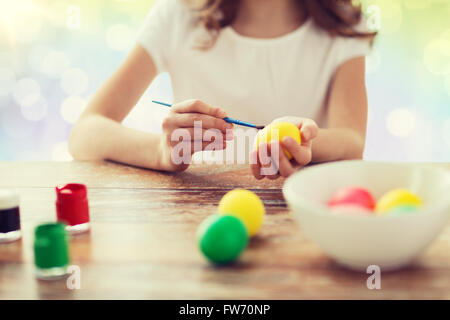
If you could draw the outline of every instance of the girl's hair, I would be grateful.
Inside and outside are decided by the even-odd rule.
[[[356,31],[355,27],[361,20],[362,15],[361,6],[355,4],[355,0],[297,0],[307,10],[307,15],[311,17],[317,25],[326,30],[333,35],[348,37],[366,38],[372,42],[377,32],[369,32],[365,33]],[[184,0],[193,9],[199,12],[199,22],[209,31],[212,36],[212,41],[207,41],[202,48],[208,48],[213,44],[221,29],[231,24],[236,17],[238,8],[241,0]]]

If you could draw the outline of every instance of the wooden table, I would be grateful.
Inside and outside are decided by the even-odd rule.
[[[412,299],[425,298],[450,299],[450,224],[414,265],[401,271],[382,274],[382,290],[369,290],[366,286],[367,274],[348,271],[338,266],[315,245],[304,237],[287,209],[281,191],[282,181],[255,181],[246,166],[193,166],[186,172],[179,174],[167,174],[104,162],[62,162],[58,163],[0,163],[0,187],[15,187],[20,191],[23,238],[20,242],[0,245],[0,299],[250,299]],[[71,238],[71,263],[81,268],[81,289],[67,289],[65,279],[50,282],[35,280],[32,247],[34,225],[55,219],[55,184],[80,181],[88,186],[92,227],[91,233]],[[220,199],[225,192],[236,187],[250,188],[264,200],[268,215],[260,234],[253,239],[236,265],[217,268],[207,263],[198,251],[195,239],[196,228],[205,217],[214,212]]]

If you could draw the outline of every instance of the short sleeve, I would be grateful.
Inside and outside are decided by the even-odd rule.
[[[366,39],[356,38],[346,38],[340,40],[340,43],[338,53],[338,66],[345,62],[354,58],[358,57],[367,56],[371,51],[371,46],[370,41]]]
[[[149,54],[152,58],[158,73],[167,71],[171,56],[175,49],[177,39],[180,39],[180,32],[183,28],[182,23],[186,20],[182,15],[188,10],[179,0],[157,0],[150,10],[143,25],[140,30],[137,37],[137,41]]]
[[[361,38],[353,37],[355,38],[345,37],[339,37],[338,40],[338,54],[337,52],[338,66],[345,62],[349,60],[357,57],[366,56],[371,53],[371,43],[369,39],[365,38]],[[365,26],[365,19],[361,19],[363,20],[356,26],[356,30],[363,33],[368,31]]]

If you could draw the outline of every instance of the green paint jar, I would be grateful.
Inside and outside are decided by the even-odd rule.
[[[41,279],[53,279],[62,277],[66,275],[70,260],[69,255],[68,240],[68,236],[63,223],[49,223],[40,225],[35,228],[34,252],[36,272],[36,276]]]

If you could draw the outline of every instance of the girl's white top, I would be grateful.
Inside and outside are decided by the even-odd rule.
[[[365,40],[331,36],[309,19],[298,29],[281,37],[268,39],[257,39],[240,35],[230,27],[222,29],[214,46],[205,51],[197,48],[199,41],[207,39],[209,33],[198,25],[195,13],[183,4],[182,0],[158,0],[152,7],[138,38],[138,43],[146,49],[152,58],[159,72],[168,71],[171,77],[175,103],[188,99],[200,99],[212,105],[223,107],[231,117],[263,125],[269,123],[276,118],[286,116],[296,116],[314,119],[322,127],[326,127],[326,100],[331,81],[338,67],[347,60],[368,54],[370,50],[370,43]]]

